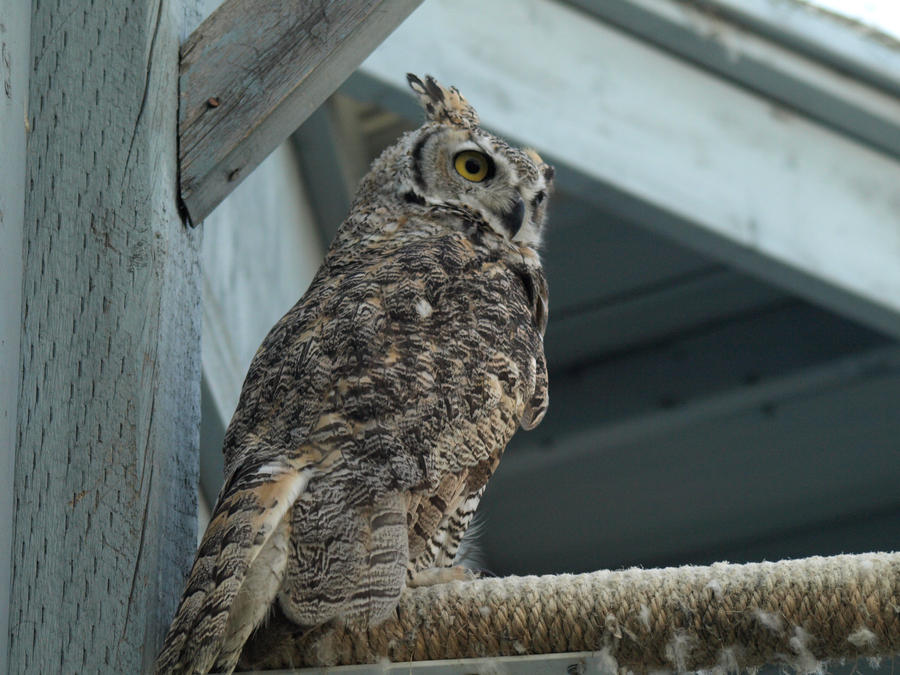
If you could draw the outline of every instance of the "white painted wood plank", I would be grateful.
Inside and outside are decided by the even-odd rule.
[[[23,366],[16,473],[9,671],[16,673],[135,673],[148,671],[170,620],[195,547],[197,430],[199,422],[200,334],[199,231],[185,227],[177,211],[177,86],[178,10],[172,3],[149,0],[108,0],[92,8],[77,0],[33,4],[29,135],[24,227]]]
[[[722,269],[687,280],[677,280],[652,292],[571,313],[559,313],[548,325],[545,341],[545,349],[551,373],[601,356],[607,360],[614,351],[634,349],[678,334],[713,322],[722,321],[784,301],[784,297],[769,286],[752,281],[728,269]]]
[[[884,373],[900,374],[900,352],[892,343],[873,334],[867,339],[838,321],[815,322],[815,309],[784,307],[781,311],[695,336],[690,336],[659,349],[583,366],[574,372],[557,374],[554,407],[537,431],[515,436],[505,471],[538,471],[540,467],[600,453],[628,443],[652,444],[663,438],[692,433],[691,429],[700,425],[729,427],[732,419],[749,411],[827,390],[853,387],[856,381]],[[822,337],[815,346],[797,345],[812,340],[816,325],[835,334]],[[871,434],[881,434],[893,418],[873,425]],[[786,336],[794,326],[796,334]],[[703,448],[715,447],[707,441]]]
[[[328,97],[359,64],[422,0],[319,0],[315,2],[287,3],[282,0],[227,0],[198,27],[182,47],[179,119],[181,196],[193,222],[199,222],[277,146],[285,140]]]
[[[271,327],[299,300],[319,266],[324,253],[304,190],[302,178],[290,144],[281,144],[206,220],[202,252],[203,274],[203,366],[214,397],[226,425],[234,411],[245,374],[256,351]]]
[[[203,21],[211,15],[217,8],[223,4],[223,0],[193,0],[193,2],[187,3],[182,7],[182,18],[180,26],[180,36],[182,43],[201,25]]]
[[[897,460],[897,440],[900,429],[895,403],[900,395],[900,350],[890,348],[848,357],[784,377],[688,403],[680,407],[585,430],[526,453],[511,447],[492,480],[479,510],[488,526],[480,539],[491,570],[501,575],[520,569],[524,561],[515,555],[524,540],[528,541],[527,568],[535,573],[558,569],[562,559],[568,571],[704,556],[704,552],[784,533],[817,523],[835,523],[839,518],[896,509],[900,464]],[[617,392],[596,389],[590,393],[599,404]],[[560,514],[579,513],[577,522],[559,526]],[[538,475],[542,489],[533,490]]]
[[[22,258],[26,152],[26,106],[29,77],[30,21],[31,9],[28,3],[13,3],[0,18],[0,146],[3,156],[0,166],[0,664],[7,664],[9,641],[9,619],[14,507],[13,499],[18,395],[21,381],[20,340],[22,318],[21,309],[23,265]]]
[[[747,17],[675,0],[567,0],[593,15],[749,88],[797,110],[813,119],[823,122],[900,158],[900,98],[896,87],[884,89],[862,76],[860,67],[850,69],[836,68],[833,63],[814,57],[783,35],[773,35],[771,30],[760,32],[760,26],[746,26]],[[795,13],[812,15],[821,19],[819,13],[800,3],[778,2],[778,6],[795,6]],[[841,25],[841,34],[849,33],[855,38],[860,31],[853,31],[846,25]],[[900,73],[896,73],[896,85],[900,87]],[[900,49],[895,56],[900,64]]]
[[[896,39],[823,9],[815,7],[813,3],[799,0],[701,0],[713,12],[739,21],[759,32],[777,39],[814,57],[852,74],[856,78],[900,95],[900,43]]]
[[[208,378],[205,374],[201,380],[201,415],[199,453],[199,474],[198,495],[203,498],[210,509],[214,506],[223,482],[224,466],[223,445],[228,418],[223,418],[211,391]],[[201,504],[198,513],[198,537],[202,537],[208,523]]]
[[[900,176],[900,163],[597,21],[586,21],[583,13],[547,0],[494,2],[432,0],[412,16],[361,67],[367,75],[400,90],[411,52],[417,55],[416,69],[457,85],[475,105],[486,125],[534,146],[562,166],[592,180],[583,190],[587,195],[698,250],[713,255],[822,304],[895,335],[900,335]]]

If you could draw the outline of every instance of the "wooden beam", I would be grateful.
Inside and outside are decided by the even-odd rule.
[[[0,304],[0,669],[8,663],[10,599],[14,503],[13,499],[18,400],[19,387],[22,377],[20,363],[21,304],[23,284],[23,229],[26,157],[26,122],[29,79],[31,3],[13,3],[5,8],[0,26],[0,81],[3,85],[0,95],[0,145],[4,157],[0,164],[0,297],[4,298]]]
[[[708,559],[709,550],[740,550],[740,542],[752,542],[819,525],[824,529],[854,515],[898,512],[897,485],[900,478],[896,441],[900,428],[895,402],[900,396],[900,351],[895,347],[858,354],[703,397],[592,427],[585,425],[542,446],[527,446],[530,434],[518,435],[510,446],[478,509],[487,526],[478,540],[488,568],[498,574],[525,569],[536,572],[560,571],[560,559],[568,571],[676,560]],[[631,380],[624,392],[607,386],[610,381],[595,380],[593,389],[587,381],[580,393],[557,387],[556,410],[574,401],[601,419],[605,405],[616,406],[621,395],[634,401],[639,387]],[[873,535],[869,546],[893,545],[900,532],[895,514],[892,526],[883,535]],[[568,513],[580,514],[577,520],[560,524]],[[539,476],[541,490],[529,490]]]
[[[900,477],[894,440],[900,432],[900,419],[889,410],[900,395],[900,352],[889,339],[806,303],[792,301],[770,309],[690,331],[665,343],[637,347],[567,371],[550,364],[552,398],[547,417],[535,431],[516,434],[478,510],[487,525],[478,538],[485,566],[497,573],[576,571],[600,567],[705,559],[711,549],[732,555],[744,543],[834,526],[833,519],[898,507],[896,484]],[[588,514],[570,525],[559,525],[561,513]],[[551,320],[546,340],[548,352],[560,336]],[[872,535],[869,546],[874,547],[900,530],[893,526],[882,539]],[[526,491],[537,475],[542,478],[540,496]]]
[[[285,140],[332,93],[365,57],[419,5],[422,0],[318,0],[314,2],[286,2],[282,0],[227,0],[188,38],[181,51],[179,134],[180,144],[181,196],[192,222],[199,222],[278,145]]]
[[[361,132],[347,128],[336,109],[335,102],[336,97],[332,97],[304,122],[291,137],[300,165],[307,194],[325,247],[329,245],[341,224],[348,214],[354,191],[358,181],[368,168],[361,156],[359,144]],[[358,103],[345,98],[351,104]]]
[[[616,295],[608,302],[571,311],[557,311],[548,326],[545,342],[545,350],[551,372],[560,373],[570,367],[600,358],[607,359],[663,341],[674,342],[677,335],[701,328],[708,331],[710,323],[724,323],[752,312],[759,311],[785,301],[785,295],[767,284],[762,284],[728,268],[715,266],[701,273],[672,279],[657,286],[622,297]]]
[[[211,509],[215,505],[218,494],[224,480],[224,459],[222,448],[229,418],[223,417],[210,389],[208,378],[204,373],[201,383],[201,423],[199,437],[199,474],[198,497],[198,545],[209,523]]]
[[[566,462],[578,453],[593,453],[615,446],[664,436],[716,418],[724,419],[801,395],[814,395],[823,387],[851,386],[855,380],[900,371],[900,352],[890,339],[806,303],[790,301],[777,306],[673,337],[662,344],[637,346],[594,362],[583,362],[576,368],[551,370],[555,391],[554,408],[536,430],[513,438],[514,453],[504,461],[507,470],[532,470],[531,462]],[[556,338],[548,332],[548,342]]]
[[[786,46],[851,76],[895,95],[900,95],[900,40],[804,0],[696,0],[708,11],[747,27]]]
[[[893,52],[873,37],[842,24],[828,46],[834,56],[829,61],[823,49],[813,54],[784,31],[784,24],[778,20],[785,11],[809,23],[817,19],[827,19],[814,23],[834,26],[834,22],[803,3],[766,0],[760,3],[742,2],[744,14],[725,2],[711,1],[700,5],[672,0],[567,0],[591,14],[751,89],[798,110],[811,118],[832,126],[896,157],[900,157],[900,76],[892,81],[872,76],[871,69],[858,61],[851,62],[847,54],[835,53],[842,44],[846,53],[854,46],[859,53],[870,41],[900,66],[900,49]],[[747,13],[755,7],[757,13],[754,21]],[[841,56],[842,63],[835,63],[837,56]]]
[[[31,21],[30,100],[24,227],[24,285],[21,345],[23,371],[20,382],[16,471],[9,672],[148,672],[169,622],[196,546],[197,431],[199,426],[200,340],[200,231],[185,227],[177,210],[177,86],[178,12],[160,0],[108,0],[92,10],[81,0],[33,3]],[[182,0],[181,8],[202,0]]]
[[[356,78],[346,92],[352,93],[361,83],[389,104],[405,86],[402,76],[410,53],[421,55],[417,67],[459,87],[476,106],[485,125],[533,146],[559,165],[559,183],[609,210],[823,305],[896,336],[900,336],[900,227],[900,207],[896,186],[900,184],[900,161],[777,103],[730,83],[601,21],[586,21],[584,13],[548,0],[483,2],[434,0],[425,5],[361,66],[367,80]],[[495,25],[517,40],[497,40]],[[481,20],[468,22],[475,12]]]

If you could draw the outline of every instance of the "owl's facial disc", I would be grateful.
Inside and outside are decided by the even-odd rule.
[[[493,230],[517,244],[535,247],[539,245],[553,170],[532,151],[524,152],[511,147],[500,139],[478,129],[458,129],[443,125],[437,128],[423,128],[410,153],[415,193],[431,204],[452,203],[476,210]]]

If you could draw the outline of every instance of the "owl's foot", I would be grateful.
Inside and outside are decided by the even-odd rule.
[[[416,573],[407,583],[408,587],[430,586],[447,583],[454,581],[469,581],[479,577],[473,570],[460,566],[453,566],[451,567],[433,567],[422,570]]]

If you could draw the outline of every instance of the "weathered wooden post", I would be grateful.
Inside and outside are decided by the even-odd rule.
[[[13,544],[9,672],[141,672],[149,667],[178,597],[172,585],[180,584],[195,547],[200,350],[199,230],[186,227],[177,211],[177,96],[179,28],[184,3],[161,0],[109,0],[91,4],[78,0],[36,0],[32,7],[29,113],[31,127],[26,156],[21,353]]]
[[[26,107],[28,85],[31,7],[24,3],[12,3],[0,16],[0,135],[2,155],[0,162],[0,671],[6,663],[8,652],[14,470],[20,363],[20,328],[22,285],[22,233],[24,210]]]

